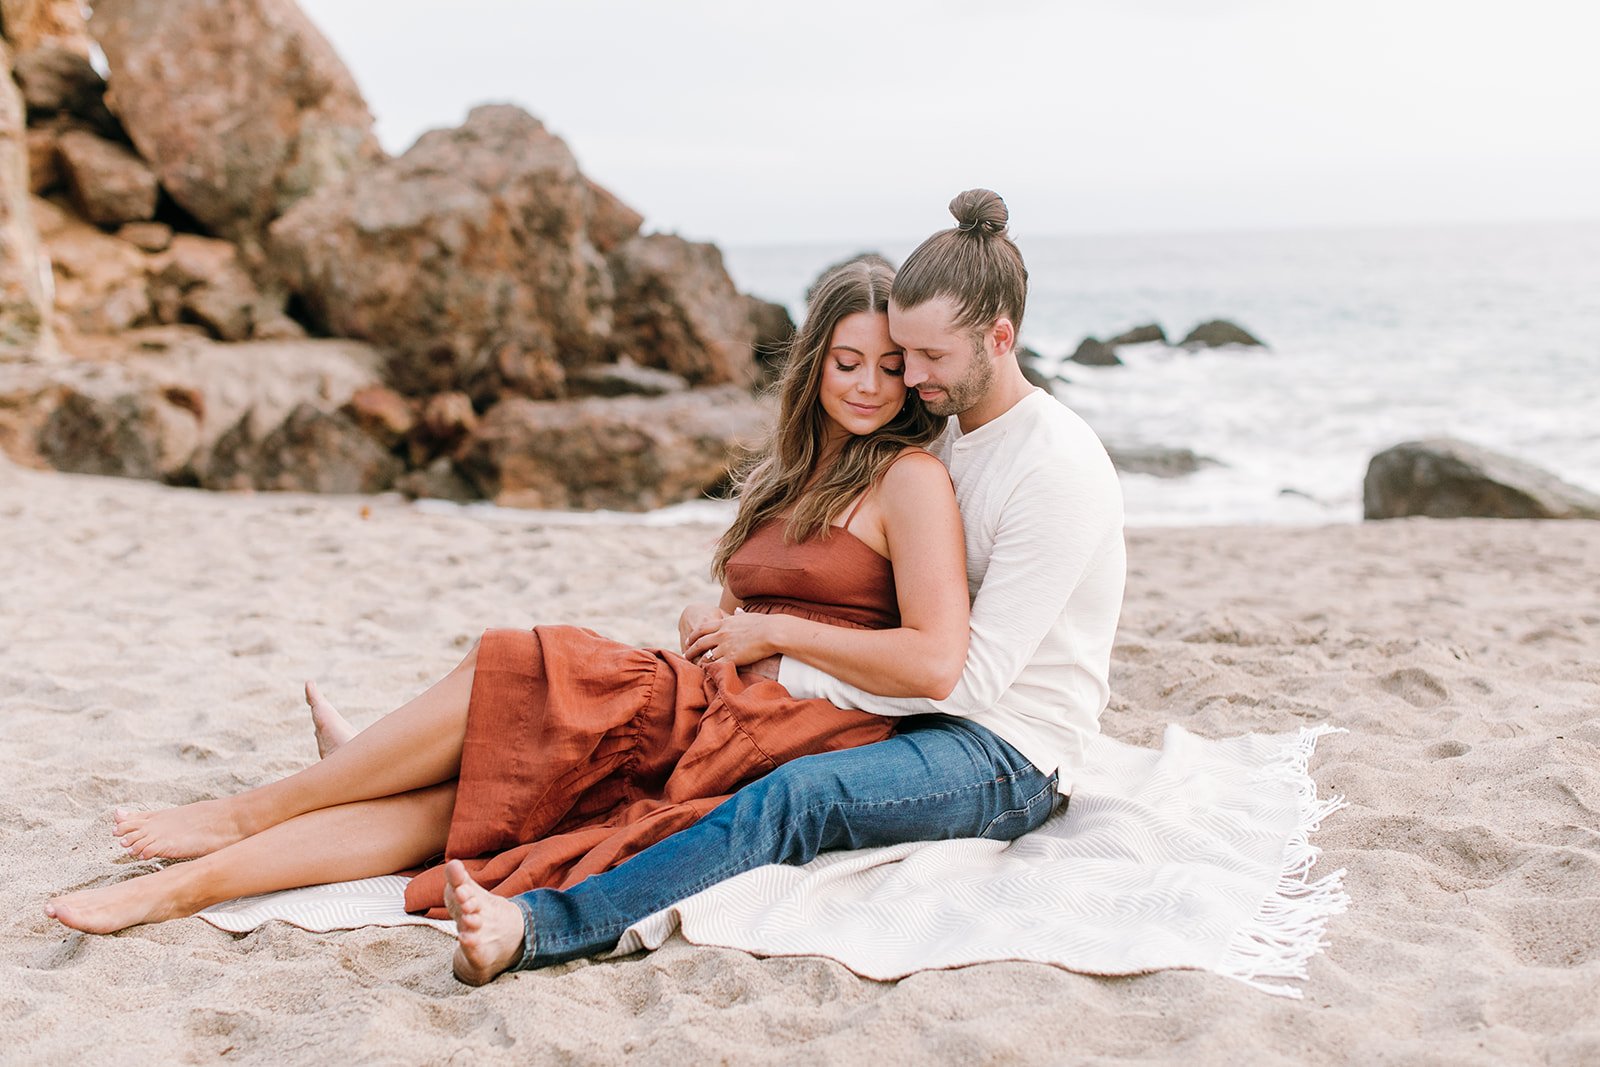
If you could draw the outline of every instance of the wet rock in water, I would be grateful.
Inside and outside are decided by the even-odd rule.
[[[1256,346],[1264,346],[1261,341],[1237,325],[1226,320],[1212,320],[1198,325],[1191,330],[1180,343],[1181,347],[1192,349],[1219,347],[1229,345]]]
[[[485,496],[503,505],[519,507],[644,510],[696,498],[725,480],[743,450],[757,445],[770,425],[770,408],[735,385],[652,397],[594,398],[564,401],[533,401],[519,397],[508,398],[487,412],[477,430],[455,454],[456,467]]]
[[[1136,327],[1108,339],[1105,343],[1110,346],[1128,345],[1155,342],[1167,343],[1167,339],[1164,329],[1158,324],[1153,323]]]
[[[1019,367],[1024,378],[1032,385],[1044,389],[1048,392],[1052,391],[1052,380],[1041,368],[1043,358],[1041,354],[1027,346],[1019,346],[1016,351]]]
[[[60,135],[57,144],[59,166],[75,205],[87,220],[103,227],[115,227],[127,222],[149,220],[155,213],[159,190],[156,176],[137,155],[127,148],[82,130],[68,130]]]
[[[253,270],[267,225],[304,197],[384,157],[373,132],[373,120],[352,77],[325,38],[291,0],[95,0],[89,29],[104,51],[110,69],[107,99],[141,156],[150,164],[175,202],[214,233],[238,243]]]
[[[562,394],[566,367],[600,361],[610,340],[613,288],[605,260],[588,235],[593,194],[566,145],[520,108],[494,105],[475,108],[461,127],[427,132],[404,154],[301,201],[271,227],[271,256],[288,288],[298,295],[309,319],[332,335],[368,340],[392,350],[391,384],[410,395],[462,390],[482,405],[509,391],[542,398]]]
[[[1600,519],[1600,495],[1570,484],[1532,464],[1456,439],[1440,438],[1406,442],[1387,449],[1372,458],[1364,482],[1364,518],[1374,520],[1418,515],[1437,518],[1479,517],[1525,519]]]
[[[52,268],[54,284],[54,309],[70,333],[112,334],[149,320],[152,314],[146,258],[136,248],[76,218],[47,200],[32,198],[31,209]]]
[[[654,234],[632,238],[613,253],[609,260],[616,282],[616,314],[612,346],[615,354],[683,376],[691,385],[731,383],[749,387],[757,377],[754,355],[756,329],[746,297],[738,293],[725,268],[721,252],[712,244],[690,242],[669,234]]]
[[[569,391],[576,396],[592,396],[611,397],[627,395],[655,396],[684,391],[690,387],[683,377],[656,368],[642,367],[625,358],[616,363],[591,365],[568,373],[567,380]]]
[[[1081,343],[1069,359],[1080,364],[1092,366],[1120,366],[1123,362],[1110,345],[1103,343],[1092,337],[1087,337]]]
[[[1108,446],[1107,450],[1116,469],[1122,472],[1144,474],[1162,478],[1177,478],[1186,476],[1208,467],[1221,466],[1220,461],[1195,453],[1192,449],[1163,446]]]
[[[0,42],[0,248],[5,252],[0,257],[0,362],[53,355],[54,345],[50,322],[50,302],[43,280],[48,261],[42,253],[40,238],[30,206],[28,167],[29,148],[25,135],[24,110],[21,97],[9,74],[11,56],[4,44]]]

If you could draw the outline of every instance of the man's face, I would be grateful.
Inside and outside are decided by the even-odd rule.
[[[940,297],[911,308],[903,308],[891,300],[889,307],[889,327],[892,338],[905,352],[904,385],[915,388],[929,411],[938,416],[958,415],[978,404],[989,393],[994,377],[993,361],[982,342],[969,331],[955,326],[956,306],[949,297]]]

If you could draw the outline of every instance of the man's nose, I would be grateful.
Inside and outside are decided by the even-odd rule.
[[[907,357],[903,378],[905,386],[909,389],[915,388],[928,379],[927,369],[922,367],[919,361]]]

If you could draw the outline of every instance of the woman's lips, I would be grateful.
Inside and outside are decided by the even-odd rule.
[[[875,413],[882,405],[864,405],[851,402],[846,402],[847,406],[859,413],[865,415],[870,415]]]

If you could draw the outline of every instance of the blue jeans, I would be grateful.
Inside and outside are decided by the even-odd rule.
[[[633,923],[732,876],[764,864],[805,864],[821,851],[967,837],[1010,840],[1042,824],[1056,801],[1057,774],[1042,774],[1015,749],[988,729],[963,719],[934,715],[904,719],[899,734],[877,744],[796,759],[744,788],[692,826],[648,848],[616,868],[590,877],[567,890],[536,889],[512,899],[524,912],[526,935],[520,969],[541,967],[610,950]]]

